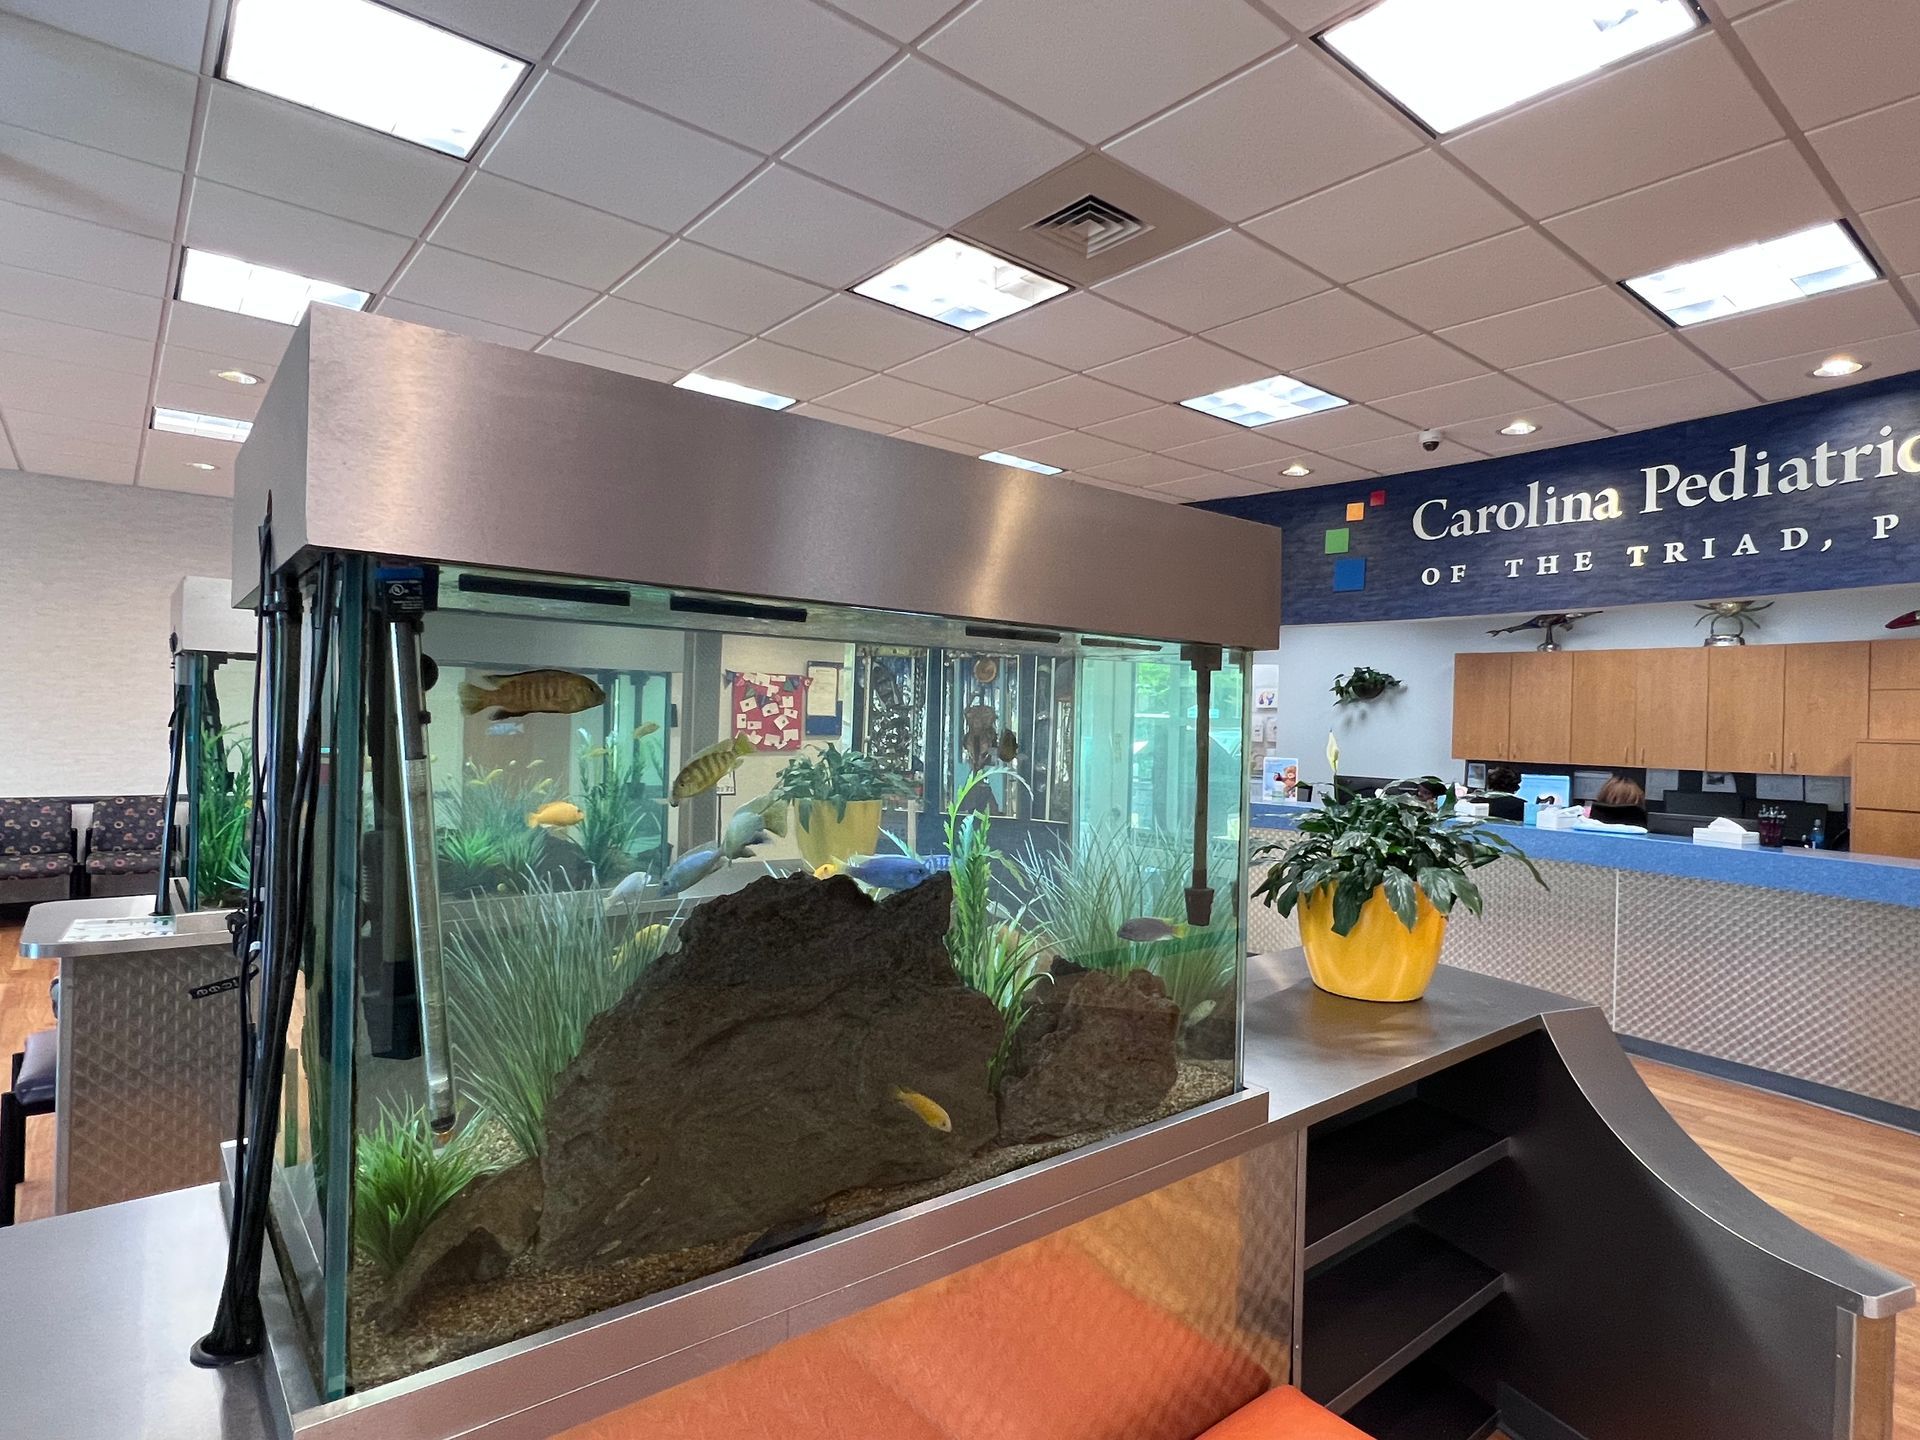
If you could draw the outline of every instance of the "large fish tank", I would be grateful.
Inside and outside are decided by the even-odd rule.
[[[310,915],[271,1233],[322,1401],[357,1393],[703,1281],[1232,1096],[1240,1086],[1239,1017],[1246,938],[1246,665],[1276,602],[1210,586],[1210,573],[1278,581],[1271,532],[386,320],[313,308],[238,466],[236,574],[259,553],[258,521],[272,509],[272,564],[299,594],[301,618],[267,724],[321,735]]]

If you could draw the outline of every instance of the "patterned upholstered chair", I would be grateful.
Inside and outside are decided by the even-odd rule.
[[[96,896],[133,895],[152,889],[159,868],[164,830],[164,801],[159,797],[111,797],[95,801],[87,839],[84,865],[89,894]]]
[[[53,800],[0,798],[0,905],[70,898],[76,865],[72,807],[67,803]]]

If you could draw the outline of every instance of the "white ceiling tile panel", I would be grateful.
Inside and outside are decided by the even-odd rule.
[[[168,240],[173,236],[183,180],[181,172],[14,126],[0,126],[0,199],[60,213],[114,228]]]
[[[141,339],[106,331],[89,329],[46,319],[0,312],[0,351],[63,360],[112,372],[145,377],[152,372],[155,346],[153,336]]]
[[[76,419],[72,417],[9,407],[7,417],[8,427],[22,435],[31,435],[55,444],[71,441],[88,442],[93,444],[123,447],[139,442],[137,427],[131,434],[125,425],[94,420]]]
[[[1335,459],[1309,451],[1291,451],[1279,459],[1248,467],[1238,467],[1231,472],[1240,478],[1255,481],[1280,490],[1306,488],[1366,478],[1374,474],[1373,470],[1342,460]],[[1296,462],[1308,468],[1312,474],[1302,477],[1280,473]]]
[[[1835,352],[1830,349],[1817,349],[1792,356],[1736,367],[1735,375],[1770,401],[1831,390],[1920,368],[1920,330],[1909,331],[1866,341],[1848,341],[1843,353],[1866,366],[1854,375],[1835,379],[1815,376],[1810,372]]]
[[[837,293],[766,332],[777,342],[864,368],[893,368],[945,346],[956,332],[949,327],[917,317],[863,297]],[[943,385],[926,376],[902,375],[907,379],[960,395],[966,392]]]
[[[1226,498],[1235,498],[1270,492],[1274,487],[1245,476],[1222,474],[1206,474],[1156,487],[1150,492],[1154,497],[1175,500],[1183,503]]]
[[[1163,454],[1144,454],[1091,468],[1085,472],[1092,477],[1126,485],[1142,487],[1161,485],[1210,473],[1200,467]]]
[[[261,387],[243,389],[202,376],[198,383],[179,383],[162,377],[155,388],[155,401],[157,405],[198,414],[250,421],[256,417],[263,397],[258,393]]]
[[[668,238],[666,233],[484,171],[475,171],[429,236],[436,245],[595,289],[610,287]]]
[[[785,413],[837,424],[878,434],[892,435],[897,433],[898,428],[891,423],[832,409],[809,403],[795,405]]]
[[[1287,43],[1286,33],[1241,0],[1058,0],[1046,6],[1042,40],[1031,0],[977,0],[923,46],[927,54],[1092,144],[1107,138]]]
[[[1086,427],[1090,432],[1142,450],[1159,451],[1212,438],[1222,433],[1222,427],[1228,423],[1179,405],[1161,405],[1148,410]]]
[[[965,0],[833,0],[837,8],[882,31],[897,40],[906,41],[919,37],[935,23],[963,4]]]
[[[1746,365],[1823,347],[1841,349],[1857,339],[1889,335],[1915,328],[1914,316],[1892,283],[1879,282],[1688,327],[1684,333],[1697,346],[1725,366]]]
[[[110,484],[129,485],[134,483],[135,460],[132,456],[93,451],[57,449],[34,442],[19,441],[20,467],[30,472]]]
[[[167,345],[182,345],[205,352],[220,353],[238,362],[259,362],[272,366],[278,364],[294,332],[291,326],[198,305],[175,301],[168,306]]]
[[[210,11],[210,0],[141,0],[136,5],[120,0],[7,0],[6,11],[187,71],[198,70]]]
[[[839,290],[865,279],[937,236],[934,230],[782,165],[761,172],[688,233],[691,239]]]
[[[746,340],[745,334],[612,297],[601,300],[557,337],[573,344],[677,369],[681,375]]]
[[[1093,369],[1092,377],[1168,403],[1183,401],[1263,378],[1266,369],[1261,363],[1193,336]]]
[[[232,494],[234,464],[240,447],[222,441],[164,432],[151,432],[147,436],[138,476],[139,483],[146,487],[209,494]],[[205,471],[193,468],[194,461],[214,465],[215,470]]]
[[[1134,457],[1138,453],[1127,447],[1095,435],[1078,432],[1065,432],[1045,439],[1024,443],[1018,453],[1024,458],[1070,470],[1080,471]]]
[[[682,0],[600,0],[555,63],[558,68],[767,154],[788,142],[895,54],[897,46],[807,0],[757,0],[748,4],[689,4]]]
[[[1526,417],[1540,428],[1533,433],[1522,436],[1505,435],[1493,424],[1476,425],[1462,434],[1476,448],[1492,455],[1498,455],[1540,451],[1607,436],[1611,429],[1587,420],[1560,406],[1537,404],[1526,412]]]
[[[761,339],[754,339],[700,367],[703,374],[792,398],[810,400],[851,384],[869,374],[865,369]]]
[[[765,330],[825,297],[825,289],[724,253],[682,240],[671,243],[613,292],[623,298],[748,332]]]
[[[883,374],[876,374],[820,397],[828,407],[880,420],[892,421],[902,426],[918,425],[970,407],[965,399]]]
[[[514,55],[530,60],[539,58],[556,37],[576,7],[578,0],[401,0],[395,7]]]
[[[1505,369],[1658,333],[1665,327],[1617,286],[1601,286],[1437,332],[1443,338],[1496,368]]]
[[[1405,423],[1365,406],[1349,405],[1332,410],[1286,420],[1262,428],[1263,433],[1273,436],[1286,444],[1302,446],[1324,454],[1339,448],[1394,436],[1405,438],[1409,448],[1414,448],[1413,435]]]
[[[1296,46],[1240,74],[1105,147],[1114,156],[1230,220],[1244,220],[1417,148],[1420,139],[1410,122],[1339,77],[1315,57]]]
[[[1136,314],[1086,292],[1074,292],[995,323],[986,332],[992,343],[1032,355],[1068,369],[1083,370],[1180,339],[1180,332],[1168,326]]]
[[[0,352],[0,414],[17,409],[129,426],[131,438],[137,442],[137,431],[144,423],[148,379],[42,357],[19,356]]]
[[[0,12],[0,122],[17,125],[175,170],[185,164],[197,83],[190,73],[12,15]]]
[[[996,346],[984,340],[969,337],[891,367],[891,374],[984,403],[1058,379],[1068,372],[1045,361]]]
[[[1306,368],[1296,377],[1348,400],[1371,400],[1478,374],[1485,367],[1427,335],[1419,335]]]
[[[967,455],[976,458],[976,447],[971,443],[943,437],[919,430],[902,428],[891,432],[898,438],[940,449],[952,453]]]
[[[1797,122],[1804,127],[1817,126],[1920,93],[1920,9],[1907,0],[1789,0],[1740,19],[1735,31]]]
[[[1001,406],[1065,428],[1077,428],[1111,420],[1152,407],[1153,402],[1137,394],[1083,375],[1070,375],[1044,385],[1002,398]]]
[[[1515,368],[1512,375],[1533,387],[1562,400],[1578,401],[1587,396],[1607,394],[1696,375],[1709,369],[1708,364],[1669,333],[1656,335]]]
[[[1920,151],[1920,98],[1900,102],[1809,133],[1808,137],[1818,155],[1853,206],[1864,211],[1907,199],[1920,197],[1920,166],[1913,164],[1913,156]]]
[[[230,391],[237,396],[259,395],[268,385],[242,386],[214,379],[215,372],[226,369],[240,369],[256,375],[264,382],[271,381],[277,366],[257,361],[243,361],[233,355],[200,350],[175,340],[162,347],[158,376],[162,381],[210,386]]]
[[[1538,395],[1504,374],[1488,374],[1375,401],[1374,408],[1407,422],[1413,428],[1439,428],[1498,417],[1499,423],[1528,413],[1528,407],[1541,405]]]
[[[979,405],[928,421],[918,428],[926,432],[974,447],[976,453],[994,450],[1017,453],[1020,445],[1058,434],[1064,427],[1055,423],[993,406]]]
[[[1323,280],[1236,231],[1224,231],[1096,286],[1096,293],[1188,331],[1205,330],[1327,289]]]
[[[0,201],[0,263],[158,297],[164,290],[170,254],[170,245],[160,240],[111,229],[82,220]]]
[[[1641,430],[1704,416],[1732,411],[1759,403],[1735,381],[1718,372],[1709,371],[1611,393],[1579,399],[1578,409],[1621,431]]]
[[[234,257],[372,293],[384,288],[414,243],[409,238],[210,181],[198,179],[193,187],[185,239],[189,247]]]
[[[1920,199],[1864,213],[1862,217],[1868,236],[1886,262],[1898,273],[1909,274],[1920,271]]]
[[[785,154],[791,164],[940,226],[949,226],[1074,157],[1081,147],[1029,117],[917,58],[909,58],[882,76]]]
[[[1263,0],[1264,8],[1274,13],[1303,33],[1310,35],[1317,33],[1333,20],[1356,8],[1352,0]]]
[[[1297,452],[1278,435],[1242,428],[1201,442],[1176,447],[1167,453],[1174,457],[1208,469],[1233,470],[1269,465],[1282,466]]]
[[[594,348],[556,339],[545,342],[539,349],[538,353],[659,382],[671,384],[683,376],[686,367],[660,365]]]
[[[1517,230],[1354,283],[1353,289],[1427,330],[1453,325],[1589,288],[1593,280],[1588,270],[1547,239],[1530,230]]]
[[[542,335],[558,328],[595,298],[593,291],[434,246],[423,246],[391,289],[392,296]]]
[[[1442,440],[1436,450],[1429,452],[1416,444],[1395,438],[1370,442],[1338,451],[1334,458],[1343,459],[1378,473],[1389,475],[1399,472],[1433,469],[1483,458],[1484,452],[1450,439]]]
[[[1415,335],[1414,327],[1363,299],[1335,289],[1208,331],[1207,338],[1288,373],[1298,368],[1366,350]]]
[[[518,349],[532,349],[544,338],[545,330],[535,331],[389,296],[380,302],[378,309],[382,314]]]
[[[158,294],[143,295],[11,265],[0,265],[0,311],[51,319],[138,338],[150,338],[157,335],[163,303]]]
[[[746,177],[760,160],[751,152],[556,74],[548,73],[516,113],[484,162],[485,169],[641,223],[671,230],[683,226]]]

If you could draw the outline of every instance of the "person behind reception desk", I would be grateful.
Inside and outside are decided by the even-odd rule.
[[[1589,809],[1589,818],[1597,822],[1648,827],[1648,822],[1644,788],[1635,781],[1616,775],[1611,777],[1602,785]]]
[[[1489,808],[1489,818],[1520,823],[1525,821],[1525,801],[1516,793],[1521,782],[1520,772],[1511,766],[1491,765],[1486,772],[1486,793],[1484,799]]]

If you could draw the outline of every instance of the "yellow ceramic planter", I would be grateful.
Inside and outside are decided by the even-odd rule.
[[[882,816],[882,804],[879,800],[847,801],[843,817],[833,802],[815,801],[808,803],[806,821],[801,822],[800,802],[794,802],[795,841],[804,859],[814,868],[830,863],[844,863],[854,856],[876,854],[879,841]]]
[[[1421,998],[1440,959],[1447,920],[1423,893],[1417,892],[1417,919],[1412,931],[1406,928],[1390,907],[1383,888],[1377,889],[1364,905],[1357,923],[1346,937],[1333,934],[1333,886],[1327,886],[1302,899],[1297,910],[1302,941],[1313,982],[1333,994],[1370,1001],[1403,1002]]]

